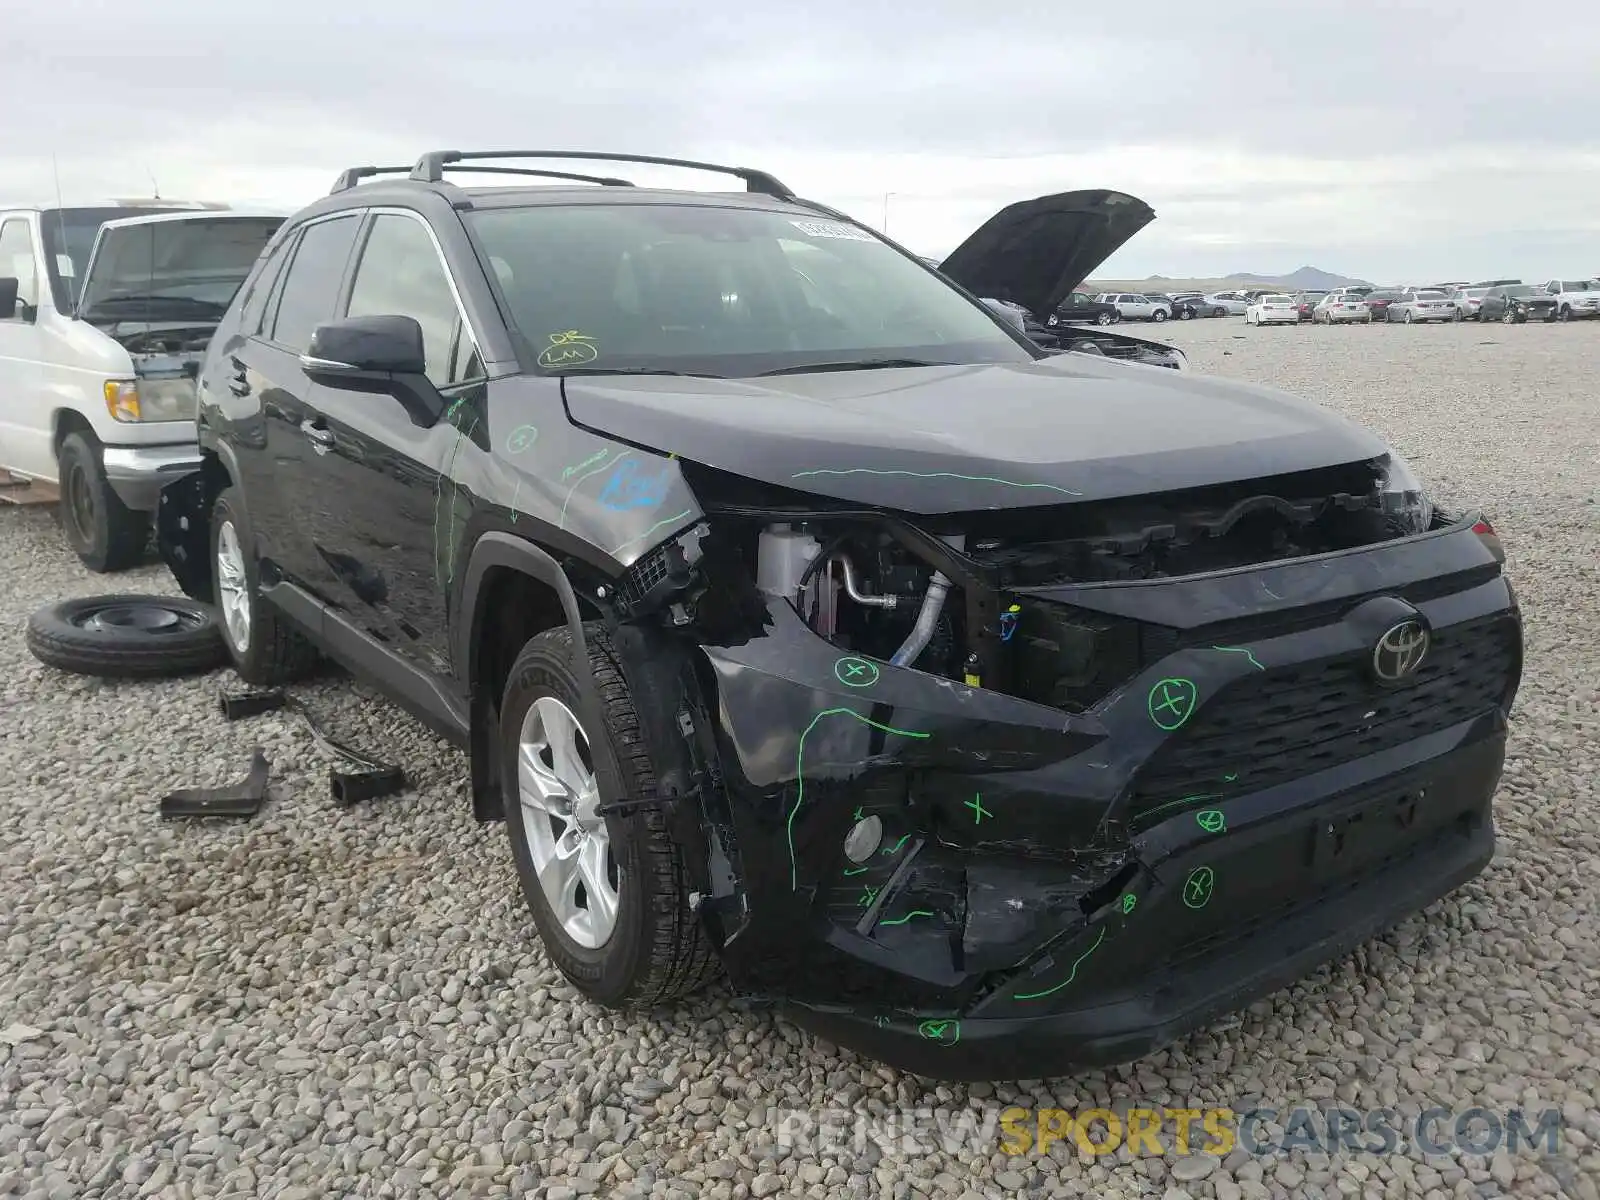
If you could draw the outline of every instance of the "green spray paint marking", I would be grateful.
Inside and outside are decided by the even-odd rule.
[[[1266,669],[1254,656],[1251,650],[1245,647],[1214,646],[1210,649],[1218,652],[1239,653],[1244,654],[1252,665],[1259,670],[1265,671]]]
[[[1201,801],[1222,799],[1222,797],[1214,794],[1198,794],[1184,797],[1178,800],[1164,804],[1140,814],[1141,818],[1148,818],[1169,809],[1185,806]]]
[[[518,454],[532,447],[538,440],[538,431],[536,427],[530,424],[524,424],[513,429],[509,434],[505,443],[505,452],[509,454]]]
[[[1191,716],[1198,702],[1198,691],[1194,682],[1186,678],[1169,677],[1158,680],[1150,689],[1147,699],[1147,707],[1151,720],[1162,730],[1170,732],[1180,728]]]
[[[798,742],[796,764],[797,795],[786,822],[788,848],[791,860],[791,890],[798,890],[798,871],[793,832],[794,821],[804,801],[804,756],[806,739],[824,717],[839,715],[848,716],[863,724],[888,734],[919,739],[927,739],[931,737],[930,733],[903,730],[873,721],[849,708],[834,708],[819,711],[801,734]]]
[[[565,467],[562,472],[560,478],[565,481],[575,474],[606,459],[612,452],[609,448],[598,451],[582,462]]]
[[[453,582],[456,546],[455,527],[458,499],[460,489],[454,478],[455,467],[459,457],[462,444],[475,432],[478,422],[475,416],[464,432],[457,428],[457,438],[451,449],[449,460],[439,477],[436,496],[435,540],[436,582],[446,587]],[[447,421],[463,401],[459,399],[446,411]],[[449,488],[449,510],[447,515],[443,510],[445,488]]]
[[[1230,773],[1222,777],[1223,782],[1233,782],[1237,780],[1238,776],[1236,772],[1234,773]]]
[[[1209,809],[1196,813],[1196,820],[1200,828],[1207,833],[1218,834],[1226,831],[1226,821],[1225,816],[1220,810]]]
[[[985,816],[993,817],[993,813],[982,806],[980,793],[975,793],[973,800],[965,802],[964,806],[974,811],[974,824],[978,825]]]
[[[865,908],[869,908],[881,890],[881,887],[865,887],[861,897],[858,902],[859,907]]]
[[[1096,939],[1073,963],[1068,977],[1060,983],[1048,989],[1030,993],[1015,993],[1012,999],[1021,1000],[1028,1000],[1046,997],[1063,989],[1073,982],[1078,968],[1100,946],[1107,930],[1102,926]]]
[[[566,479],[569,472],[581,472],[574,478],[564,499],[557,527],[564,529],[566,516],[570,502],[579,486],[588,478],[630,457],[630,452],[620,453],[616,459],[607,461],[612,451],[606,448],[588,459],[565,469],[561,478]]]
[[[518,479],[514,486],[513,496],[510,505],[510,520],[512,524],[516,524],[519,517],[519,510],[518,501],[520,494],[521,479]]]
[[[936,1020],[925,1020],[918,1025],[918,1032],[924,1039],[933,1040],[947,1046],[957,1044],[960,1039],[960,1021],[952,1019],[938,1019]]]
[[[854,811],[853,816],[853,820],[860,823],[864,818],[864,806],[858,805]]]
[[[1183,903],[1192,909],[1200,909],[1208,904],[1214,889],[1214,871],[1208,866],[1201,866],[1192,871],[1186,880],[1183,891]]]
[[[864,866],[862,867],[846,869],[842,872],[844,876],[852,876],[867,872],[871,868]]]
[[[690,516],[693,510],[684,510],[679,513],[657,522],[640,534],[622,543],[612,551],[614,557],[619,555],[630,546],[643,541],[649,538],[658,531],[681,521]]]
[[[864,475],[910,477],[928,479],[948,479],[971,482],[991,483],[1021,489],[1046,490],[1073,497],[1083,497],[1083,493],[1055,485],[1040,483],[1021,483],[993,477],[975,476],[944,472],[918,472],[906,470],[893,470],[853,468],[849,469],[814,469],[795,473],[790,477],[796,479],[826,475],[833,476]]]
[[[1137,902],[1137,897],[1131,893],[1126,893],[1121,899],[1121,910],[1125,915],[1130,913],[1135,909]]]
[[[912,910],[903,916],[892,920],[884,920],[877,922],[881,926],[897,926],[905,924],[914,918],[919,917],[933,918],[936,914],[927,910]]]
[[[886,856],[891,856],[899,851],[900,849],[912,836],[910,833],[902,836],[896,844],[892,847],[885,848],[880,852]]]

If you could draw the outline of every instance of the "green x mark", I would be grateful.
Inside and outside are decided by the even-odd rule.
[[[1226,831],[1226,821],[1225,816],[1220,810],[1208,809],[1196,813],[1196,821],[1200,828],[1207,833],[1216,834]]]
[[[1211,898],[1214,886],[1214,874],[1210,866],[1201,866],[1192,871],[1185,882],[1183,893],[1183,903],[1192,909],[1204,908]]]
[[[1131,893],[1126,893],[1121,900],[1121,910],[1124,914],[1128,914],[1132,912],[1136,906],[1137,902],[1137,897]]]
[[[985,816],[992,817],[993,813],[982,806],[980,794],[975,793],[974,797],[971,801],[965,802],[965,806],[974,811],[974,825],[979,824]]]
[[[1152,720],[1160,729],[1170,732],[1179,728],[1189,719],[1196,705],[1198,696],[1196,685],[1189,679],[1172,677],[1159,680],[1151,687],[1147,699],[1147,709]]]
[[[925,1020],[918,1025],[918,1032],[923,1038],[935,1041],[945,1045],[955,1045],[960,1039],[960,1021],[953,1019],[942,1019],[940,1020]]]
[[[879,668],[873,662],[854,656],[848,656],[838,660],[835,665],[836,679],[850,687],[869,687],[877,682],[880,674]]]
[[[863,908],[870,907],[881,889],[881,887],[865,887],[861,897],[858,902],[859,906]]]

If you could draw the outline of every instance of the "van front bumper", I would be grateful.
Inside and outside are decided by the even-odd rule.
[[[158,505],[161,490],[170,483],[199,469],[203,463],[197,442],[149,446],[105,446],[102,451],[102,467],[108,482],[123,504],[136,511],[154,512]]]

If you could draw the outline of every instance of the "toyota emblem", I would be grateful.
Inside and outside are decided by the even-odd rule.
[[[1417,620],[1404,620],[1390,627],[1377,642],[1372,657],[1373,672],[1384,683],[1397,683],[1411,676],[1419,668],[1427,654],[1431,640],[1428,629]]]

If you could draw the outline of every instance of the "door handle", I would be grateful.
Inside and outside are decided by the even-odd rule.
[[[320,420],[308,419],[301,423],[301,429],[310,441],[321,446],[330,447],[334,444],[335,436]]]

